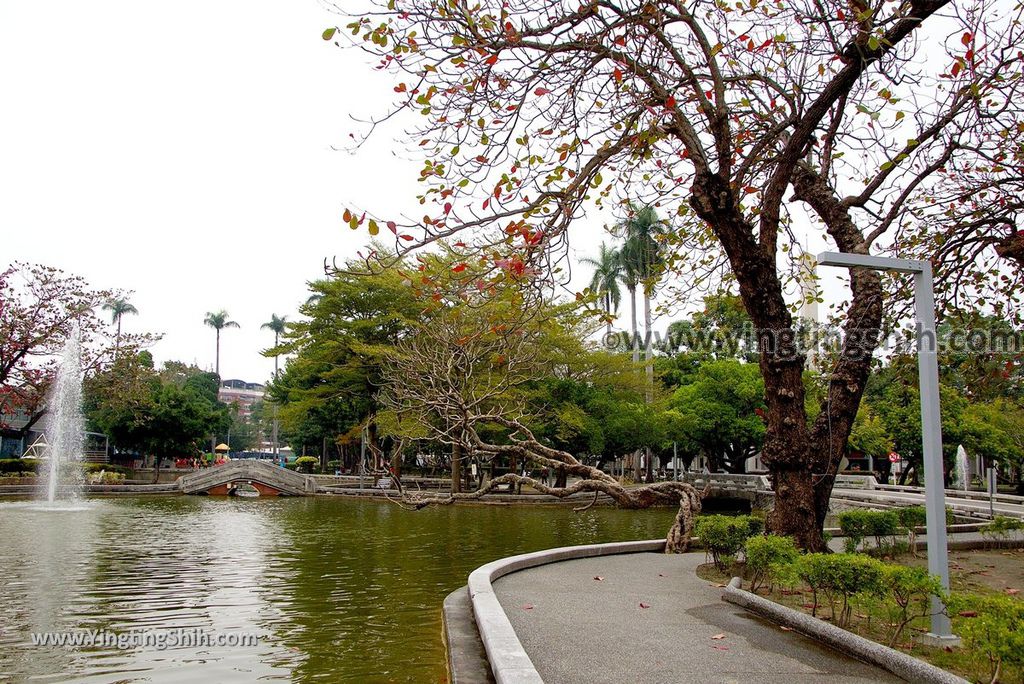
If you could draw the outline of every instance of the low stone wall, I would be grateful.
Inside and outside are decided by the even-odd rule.
[[[748,592],[741,588],[741,580],[737,577],[732,580],[723,592],[722,599],[747,610],[826,644],[839,651],[880,667],[907,681],[925,684],[970,684],[966,680],[923,661],[854,634],[829,623]]]

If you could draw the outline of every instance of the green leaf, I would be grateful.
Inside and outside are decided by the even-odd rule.
[[[325,30],[322,35],[323,40],[327,41],[331,40],[337,31],[337,28],[332,27]]]
[[[368,228],[370,235],[375,236],[379,233],[379,227],[375,220],[371,219],[369,221]]]

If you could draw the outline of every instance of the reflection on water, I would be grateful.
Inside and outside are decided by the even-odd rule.
[[[36,504],[0,503],[0,680],[111,682],[251,682],[256,680],[410,682],[445,681],[439,607],[445,595],[463,584],[470,570],[497,557],[554,546],[661,537],[670,525],[675,510],[635,511],[596,509],[578,514],[564,508],[460,507],[408,512],[386,503],[319,498],[254,500],[195,497],[90,500],[73,511],[43,511]],[[158,649],[151,644],[121,650],[103,645],[73,648],[32,646],[31,633],[89,630],[123,633],[146,629],[172,630],[179,628],[258,634],[257,646],[215,646]]]

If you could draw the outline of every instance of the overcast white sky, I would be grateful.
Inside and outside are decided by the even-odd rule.
[[[141,314],[124,318],[125,330],[164,333],[164,339],[152,350],[158,362],[175,358],[213,369],[214,332],[202,324],[207,311],[225,309],[242,327],[222,335],[222,376],[262,382],[269,378],[273,363],[258,354],[273,338],[259,327],[275,313],[295,319],[297,305],[306,298],[305,282],[321,275],[324,257],[353,255],[367,237],[364,231],[353,233],[340,220],[344,205],[394,209],[415,197],[417,166],[394,156],[396,128],[374,138],[357,156],[335,150],[355,127],[349,114],[383,110],[391,100],[391,83],[368,66],[359,52],[339,50],[319,37],[323,29],[340,21],[315,0],[180,0],[172,4],[138,0],[0,0],[0,262],[19,260],[49,264],[86,277],[94,286],[134,290],[131,300]],[[597,217],[573,236],[579,251],[596,251],[601,223]],[[583,288],[585,272],[573,284]]]
[[[376,137],[356,156],[335,150],[354,128],[349,114],[381,111],[391,99],[391,85],[365,64],[361,53],[339,50],[320,38],[322,30],[339,22],[315,0],[180,0],[172,4],[133,0],[0,0],[0,236],[0,261],[21,260],[48,264],[85,276],[94,286],[129,289],[140,314],[124,318],[125,330],[162,332],[166,337],[152,350],[158,361],[178,359],[213,368],[214,332],[202,324],[206,312],[225,308],[242,329],[226,331],[222,339],[222,376],[264,382],[272,371],[272,361],[258,354],[273,338],[259,327],[275,313],[294,319],[307,282],[322,274],[323,257],[352,255],[366,240],[365,230],[355,234],[340,222],[343,206],[393,207],[400,198],[416,195],[415,167],[391,154],[396,128]]]

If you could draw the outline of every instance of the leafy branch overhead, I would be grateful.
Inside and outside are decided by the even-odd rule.
[[[624,213],[630,200],[670,219],[664,259],[682,281],[679,291],[691,295],[728,273],[757,332],[766,406],[763,457],[776,485],[775,531],[795,535],[803,547],[820,549],[826,503],[862,396],[883,315],[883,283],[879,273],[851,272],[851,299],[843,314],[846,341],[836,355],[817,419],[808,423],[800,354],[778,354],[775,342],[793,333],[794,323],[783,292],[801,264],[801,240],[807,231],[843,252],[893,251],[937,258],[944,295],[997,290],[1012,311],[1018,299],[1017,223],[1012,178],[1021,176],[1022,6],[987,1],[914,0],[868,4],[831,0],[711,2],[578,0],[383,0],[323,34],[326,40],[365,48],[394,87],[395,107],[374,118],[373,129],[407,112],[420,119],[407,136],[420,160],[422,216],[388,216],[382,207],[347,208],[344,219],[392,240],[366,254],[367,261],[395,261],[447,240],[484,288],[507,281],[542,286],[567,279],[568,243],[573,224],[595,206]]]

